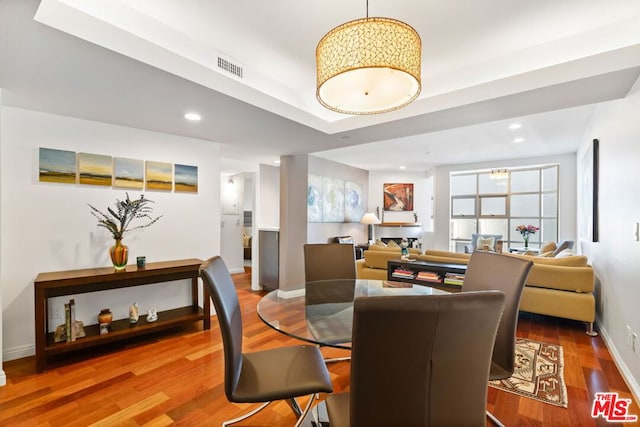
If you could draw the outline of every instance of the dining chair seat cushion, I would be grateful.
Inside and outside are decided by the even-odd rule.
[[[317,347],[308,345],[302,345],[270,349],[252,353],[244,353],[238,383],[233,395],[233,402],[261,402],[291,398],[293,396],[302,396],[320,392],[332,392],[332,384],[327,372],[325,363],[321,353]]]
[[[335,393],[327,396],[325,403],[326,403],[327,411],[332,414],[331,423],[331,427],[349,427],[350,423],[350,392],[343,392],[341,393]]]

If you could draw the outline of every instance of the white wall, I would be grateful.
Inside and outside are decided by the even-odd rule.
[[[434,172],[435,185],[434,204],[434,232],[428,247],[441,250],[448,250],[449,246],[450,202],[450,173],[456,171],[476,170],[554,164],[559,164],[559,201],[558,240],[577,240],[576,209],[576,157],[575,153],[554,156],[529,158],[496,162],[490,162],[443,166],[437,167]]]
[[[222,174],[221,185],[221,196],[223,209],[221,223],[221,244],[220,253],[226,264],[231,274],[244,272],[243,247],[242,237],[245,183],[244,176],[240,174],[228,175]],[[233,208],[230,204],[234,204]]]
[[[2,352],[0,352],[0,386],[6,385],[6,376],[2,368],[3,366],[3,360],[4,358]],[[2,147],[2,139],[3,135],[2,130],[2,118],[3,110],[1,106],[2,104],[2,90],[0,90],[0,154]],[[3,345],[3,317],[4,316],[0,315],[0,348],[4,348]],[[3,288],[2,281],[0,281],[0,307],[4,307],[3,302]],[[2,249],[1,238],[0,241],[0,259],[2,259]],[[2,210],[0,204],[0,225],[2,221]],[[0,178],[2,175],[2,163],[0,160]],[[0,261],[0,279],[2,276],[2,264]],[[2,200],[2,187],[0,184],[0,200]],[[1,234],[1,228],[0,231]]]
[[[252,242],[252,289],[257,290],[261,289],[259,282],[259,244],[259,229],[278,229],[280,222],[280,172],[279,167],[261,164],[256,172],[254,184],[255,198],[253,224],[254,222]]]
[[[612,354],[636,396],[636,401],[640,400],[640,338],[635,354],[627,343],[627,324],[640,337],[640,313],[637,306],[640,301],[640,243],[635,234],[637,225],[640,221],[640,181],[638,177],[638,165],[640,161],[640,122],[637,115],[640,110],[640,80],[632,91],[625,99],[601,104],[597,108],[577,156],[578,172],[582,170],[587,145],[593,139],[600,139],[599,222],[599,242],[580,241],[583,252],[587,255],[596,273],[598,327]],[[583,210],[583,193],[588,190],[582,187],[582,177],[578,176],[579,189],[578,212],[580,218],[587,217]]]
[[[432,211],[433,182],[426,172],[378,171],[370,171],[369,176],[369,211],[375,213],[378,209],[380,213],[380,220],[387,222],[414,222],[413,211],[417,214],[421,228],[410,227],[403,228],[375,226],[374,233],[374,238],[389,237],[417,237],[423,239],[430,232]],[[384,204],[383,188],[385,183],[414,183],[414,210],[410,212],[386,212],[382,215]]]
[[[148,262],[196,257],[204,259],[219,253],[220,191],[219,144],[199,140],[2,106],[0,178],[1,214],[0,225],[1,243],[0,274],[3,308],[3,356],[5,360],[34,354],[33,281],[39,272],[66,270],[110,265],[107,249],[113,242],[107,231],[97,227],[95,218],[90,215],[87,202],[103,209],[125,196],[125,190],[97,186],[44,183],[38,182],[38,148],[42,147],[147,160],[186,164],[198,166],[199,189],[197,194],[165,192],[145,192],[146,196],[155,201],[154,213],[164,216],[159,222],[148,228],[131,232],[122,241],[130,247],[130,263],[138,255],[145,255]],[[135,300],[144,312],[152,302],[162,308],[179,304],[188,299],[187,287],[174,284],[156,285],[152,296],[145,287],[106,291],[91,298],[77,297],[77,317],[89,324],[95,323],[100,307],[110,307],[116,318],[127,317],[127,307]],[[131,197],[139,197],[140,191],[129,191]]]
[[[364,212],[368,212],[369,188],[369,172],[363,169],[356,168],[314,156],[309,156],[309,174],[336,178],[345,181],[353,182],[359,185],[362,190],[362,203]],[[349,235],[353,237],[355,243],[363,243],[367,241],[367,226],[356,222],[344,223],[307,223],[307,243],[323,243],[332,242],[333,237]]]

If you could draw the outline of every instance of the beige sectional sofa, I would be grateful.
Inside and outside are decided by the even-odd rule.
[[[534,264],[527,281],[523,295],[520,309],[523,311],[581,321],[587,323],[587,334],[593,334],[593,323],[595,319],[594,273],[585,256],[576,255],[557,258],[508,254],[504,255],[530,259]],[[387,280],[387,261],[400,259],[399,251],[385,248],[371,247],[368,251],[364,251],[364,258],[357,261],[357,278]],[[456,264],[467,264],[471,254],[456,253],[428,249],[423,255],[414,250],[410,253],[410,257],[423,261]]]

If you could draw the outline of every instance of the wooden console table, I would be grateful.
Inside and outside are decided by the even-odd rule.
[[[182,260],[148,263],[145,268],[139,269],[134,265],[128,265],[124,271],[116,272],[112,267],[40,273],[34,281],[35,313],[36,371],[41,372],[46,368],[51,357],[92,347],[107,344],[201,320],[205,330],[210,329],[210,297],[207,289],[203,285],[203,309],[198,306],[198,287],[199,267],[203,261],[198,259]],[[192,305],[159,312],[157,321],[150,323],[146,321],[146,316],[142,314],[137,324],[130,324],[128,319],[114,320],[111,325],[111,331],[107,334],[100,335],[98,324],[84,326],[86,336],[75,341],[54,343],[54,333],[48,333],[48,299],[54,297],[159,283],[184,279],[191,279]]]

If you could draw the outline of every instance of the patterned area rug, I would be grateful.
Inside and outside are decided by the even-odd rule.
[[[562,346],[554,345],[521,338],[516,338],[516,365],[514,373],[509,379],[489,382],[489,386],[502,390],[554,405],[566,408],[568,400],[563,373],[564,362]]]

